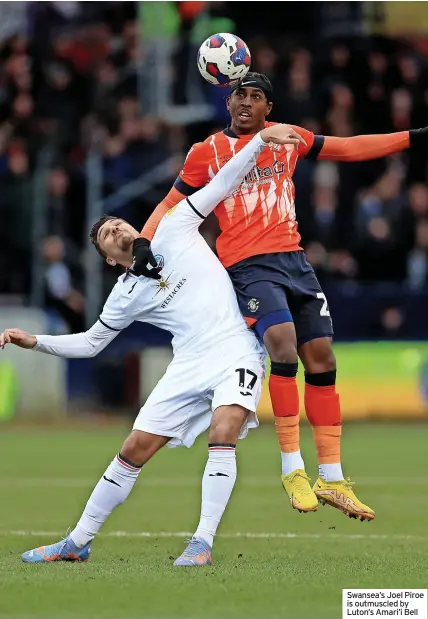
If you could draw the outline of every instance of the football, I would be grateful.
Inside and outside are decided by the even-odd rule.
[[[197,59],[198,69],[205,80],[212,84],[222,86],[228,86],[241,79],[246,75],[250,67],[251,59],[250,51],[244,41],[235,35],[227,33],[219,33],[213,35],[206,39],[199,49]]]

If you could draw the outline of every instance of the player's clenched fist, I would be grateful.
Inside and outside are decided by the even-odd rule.
[[[6,344],[15,344],[15,345],[26,349],[30,349],[34,348],[37,342],[37,338],[35,336],[28,333],[22,330],[15,328],[7,329],[0,334],[0,348],[3,349]]]
[[[300,145],[307,146],[306,142],[303,137],[296,132],[289,124],[276,124],[262,130],[260,134],[264,142],[272,142],[278,144],[292,144],[297,151]]]
[[[133,243],[133,258],[132,271],[138,276],[142,275],[146,277],[159,280],[161,278],[160,269],[150,247],[150,241],[141,237],[137,237]],[[147,266],[150,264],[152,268],[151,269]]]

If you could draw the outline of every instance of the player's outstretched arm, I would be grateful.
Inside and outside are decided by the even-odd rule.
[[[119,333],[102,325],[98,320],[88,331],[83,333],[68,335],[53,336],[49,335],[32,335],[24,331],[17,328],[7,329],[0,334],[0,349],[4,349],[7,344],[13,344],[21,348],[30,349],[62,357],[73,358],[93,357],[106,347]]]
[[[208,185],[199,190],[187,199],[189,203],[198,214],[205,217],[221,202],[234,192],[254,166],[260,153],[269,143],[284,144],[290,144],[296,149],[305,142],[304,138],[294,131],[293,126],[282,124],[277,124],[264,129],[259,133],[243,148],[226,163]]]
[[[380,158],[420,145],[428,145],[428,127],[425,128],[399,132],[389,134],[369,135],[362,135],[345,138],[341,138],[330,136],[326,136],[322,138],[323,142],[318,155],[318,159],[324,160],[350,162],[363,161]]]
[[[0,334],[0,348],[4,349],[7,344],[13,344],[19,347],[27,349],[34,349],[37,343],[37,337],[17,328],[10,328],[12,329],[7,329]]]

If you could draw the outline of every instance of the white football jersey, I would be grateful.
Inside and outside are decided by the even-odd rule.
[[[122,330],[135,321],[146,322],[172,332],[174,353],[197,353],[205,351],[222,341],[237,338],[247,342],[252,349],[264,350],[247,326],[239,310],[237,300],[228,274],[199,233],[199,227],[203,220],[215,207],[218,203],[234,191],[254,165],[259,154],[266,145],[258,134],[235,156],[226,164],[208,185],[170,210],[161,221],[151,244],[151,248],[158,262],[162,266],[161,279],[157,280],[135,275],[130,271],[120,277],[109,296],[97,323],[85,333],[66,336],[37,336],[37,350],[65,356],[92,356],[101,350]]]
[[[152,242],[151,247],[158,262],[163,266],[160,280],[138,277],[130,273],[121,276],[107,300],[100,318],[101,323],[113,329],[122,330],[134,321],[146,322],[172,332],[174,352],[185,350],[191,352],[203,351],[221,341],[236,336],[253,338],[240,312],[233,287],[227,273],[197,230],[202,220],[192,209],[187,201],[183,201],[168,213],[160,223]]]

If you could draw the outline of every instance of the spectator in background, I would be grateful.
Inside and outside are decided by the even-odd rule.
[[[24,92],[17,94],[17,95],[13,102],[11,119],[10,120],[13,125],[15,135],[23,138],[31,136],[35,128],[34,107],[34,103],[30,94]]]
[[[8,164],[8,133],[7,129],[3,127],[0,131],[0,179],[3,180],[7,174]],[[1,193],[0,195],[0,201],[1,199]]]
[[[406,241],[407,246],[409,249],[415,245],[416,237],[416,227],[418,222],[423,218],[428,217],[428,188],[425,184],[419,183],[414,183],[409,188],[407,194],[407,198],[404,210],[403,209],[400,225],[401,232]]]
[[[100,64],[95,73],[93,101],[93,107],[103,120],[107,120],[110,116],[115,107],[117,94],[117,90],[119,83],[119,72],[112,58],[108,58]]]
[[[103,150],[103,165],[104,191],[105,195],[109,195],[133,177],[133,164],[131,158],[125,151],[126,142],[121,134],[109,134],[104,141]]]
[[[348,43],[338,41],[331,46],[327,62],[319,66],[318,73],[321,83],[321,90],[328,93],[334,85],[341,84],[351,86],[355,77],[355,72]]]
[[[411,213],[414,218],[418,219],[419,217],[423,217],[428,216],[428,187],[424,184],[420,183],[416,183],[411,185],[408,192],[409,208]]]
[[[337,190],[339,183],[338,169],[336,164],[329,162],[321,162],[317,165],[314,177],[313,203],[314,207],[314,223],[316,239],[325,247],[331,249],[334,242],[336,214],[338,195]]]
[[[121,120],[125,120],[134,119],[139,117],[139,105],[137,97],[134,95],[129,95],[123,97],[117,101],[117,112],[118,116]]]
[[[388,121],[389,117],[388,100],[391,82],[388,61],[386,54],[379,51],[373,51],[368,54],[363,79],[359,86],[360,98],[360,110],[363,124],[369,133],[386,132],[389,130]]]
[[[401,339],[405,334],[405,315],[402,309],[395,306],[391,306],[382,310],[380,314],[379,320],[373,327],[371,335],[374,339],[381,340],[392,340]]]
[[[278,80],[274,80],[276,92],[278,92],[278,96],[274,110],[277,118],[286,119],[290,124],[303,125],[307,128],[310,121],[318,117],[318,108],[317,99],[312,90],[311,68],[309,59],[302,60],[299,55],[292,62],[285,80],[282,84],[278,84]]]
[[[78,118],[83,111],[81,103],[82,96],[78,91],[73,70],[69,63],[62,61],[52,61],[44,63],[42,70],[42,75],[41,82],[36,103],[37,115],[46,121],[44,126],[50,128],[51,133],[58,132],[64,133],[67,137],[76,130]]]
[[[67,206],[67,193],[69,189],[69,176],[63,167],[58,165],[51,170],[48,177],[48,205],[47,209],[48,215],[48,221],[47,228],[51,234],[56,235],[64,236],[66,224],[65,225]]]
[[[254,68],[251,70],[265,74],[270,80],[275,81],[277,74],[278,55],[272,47],[264,43],[262,43],[252,55],[252,64]]]
[[[61,238],[57,236],[50,236],[44,239],[42,250],[43,257],[46,263],[45,280],[45,303],[46,307],[57,312],[63,319],[72,333],[80,332],[84,330],[84,298],[82,294],[73,287],[71,272],[65,261],[65,247]]]
[[[355,133],[356,124],[354,121],[354,97],[350,88],[343,84],[335,84],[330,91],[330,101],[329,108],[326,115],[325,121],[328,129],[328,133],[340,137],[349,137]]]
[[[1,218],[0,235],[1,252],[3,256],[0,260],[0,291],[19,294],[28,289],[31,251],[31,188],[29,172],[30,166],[26,143],[20,140],[14,139],[7,145],[7,136],[3,132],[0,139],[3,143],[2,153],[0,157],[2,184],[2,189],[0,193],[0,214]],[[13,277],[11,277],[10,264],[13,264]],[[16,230],[20,230],[20,234],[10,234]]]
[[[84,227],[85,223],[85,196],[84,185],[80,174],[73,169],[72,166],[66,166],[59,163],[53,166],[48,175],[47,182],[47,229],[49,234],[58,235],[66,239],[76,248],[81,247],[86,234]]]
[[[133,118],[124,118],[121,123],[121,134],[127,145],[127,152],[132,159],[134,164],[133,173],[136,178],[146,171],[161,163],[168,157],[169,151],[168,143],[163,138],[162,132],[163,128],[159,119],[151,116],[145,116],[141,118],[137,116]]]
[[[346,249],[338,249],[337,211],[339,196],[339,165],[331,162],[318,162],[315,169],[312,202],[314,207],[313,220],[314,226],[311,238],[316,239],[305,248],[309,260],[316,270],[321,281],[326,284],[339,279],[354,279],[359,271],[355,260]],[[350,209],[350,205],[346,203],[345,208]]]
[[[428,218],[420,218],[416,224],[415,245],[408,255],[407,266],[407,281],[410,288],[414,290],[424,289],[428,283]]]
[[[409,92],[416,107],[423,103],[423,93],[426,86],[426,80],[421,73],[421,68],[419,60],[413,54],[402,54],[397,58],[398,80],[399,87],[406,89]]]
[[[382,280],[403,281],[405,277],[406,247],[402,232],[399,225],[401,213],[405,203],[402,193],[402,180],[397,170],[391,168],[368,190],[361,196],[358,204],[355,223],[357,236],[354,246],[354,254],[358,261],[360,278],[367,281]]]
[[[396,88],[391,95],[391,111],[392,131],[400,131],[405,130],[412,125],[413,100],[410,91],[405,88]]]

